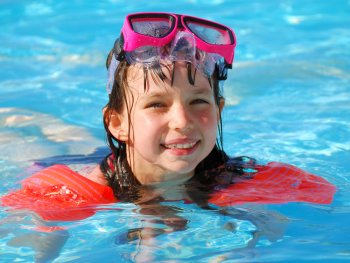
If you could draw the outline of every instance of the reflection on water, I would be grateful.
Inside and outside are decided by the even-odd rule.
[[[81,127],[67,124],[58,119],[46,114],[31,111],[22,109],[12,108],[0,108],[0,123],[1,127],[0,132],[0,159],[21,163],[22,162],[38,159],[42,159],[50,156],[66,154],[71,155],[78,154],[82,154],[86,155],[93,152],[97,147],[102,146],[104,142],[94,137],[85,129]],[[86,141],[90,142],[87,145]]]

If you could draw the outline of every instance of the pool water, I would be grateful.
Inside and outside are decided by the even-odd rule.
[[[246,205],[210,210],[178,201],[155,204],[144,209],[130,203],[118,203],[101,208],[96,214],[84,220],[65,222],[44,222],[31,212],[8,212],[4,207],[0,207],[0,257],[2,262],[85,262],[107,261],[112,262],[345,262],[350,260],[350,149],[350,4],[348,0],[326,1],[319,0],[295,1],[280,0],[262,1],[217,0],[137,1],[28,1],[2,1],[0,12],[0,161],[1,195],[19,187],[18,182],[43,166],[59,163],[66,163],[87,171],[102,159],[108,150],[105,143],[101,111],[107,100],[105,89],[107,75],[104,65],[105,59],[118,34],[126,13],[141,11],[162,11],[191,14],[227,24],[235,30],[238,41],[233,69],[225,85],[226,107],[224,111],[224,147],[231,156],[248,155],[262,162],[276,161],[289,163],[325,178],[337,186],[334,202],[329,205],[294,203],[274,205]]]

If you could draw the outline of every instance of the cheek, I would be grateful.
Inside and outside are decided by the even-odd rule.
[[[203,111],[199,113],[198,117],[199,121],[202,126],[207,128],[208,129],[214,128],[215,129],[217,128],[218,120],[218,116],[217,111],[209,110],[211,111]]]
[[[132,127],[134,130],[135,141],[140,142],[138,141],[143,140],[152,141],[156,139],[152,137],[158,136],[162,129],[161,128],[160,120],[155,118],[150,118],[149,116],[141,115],[134,115],[133,121],[132,123]],[[148,142],[144,141],[143,143],[147,143]]]
[[[137,127],[142,130],[148,129],[154,129],[159,125],[160,121],[159,119],[155,118],[142,114],[134,115],[133,122],[132,121],[134,127]]]

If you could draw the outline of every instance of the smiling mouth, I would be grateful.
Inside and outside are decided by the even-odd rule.
[[[193,142],[191,143],[172,144],[162,144],[163,147],[169,149],[191,149],[199,142]]]

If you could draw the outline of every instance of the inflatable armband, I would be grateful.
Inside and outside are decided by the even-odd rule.
[[[270,204],[293,202],[307,202],[319,204],[328,204],[332,202],[334,193],[336,192],[336,187],[324,179],[304,171],[294,166],[275,162],[271,162],[264,166],[258,166],[257,171],[251,179],[243,179],[213,193],[208,202],[219,206],[226,206],[249,203]]]
[[[113,192],[111,188],[94,182],[75,172],[66,166],[62,165],[54,165],[41,171],[30,177],[22,181],[22,189],[13,192],[1,198],[2,205],[12,207],[16,209],[28,209],[37,213],[45,220],[55,220],[66,221],[83,219],[94,214],[96,210],[93,205],[112,203],[116,201]]]

